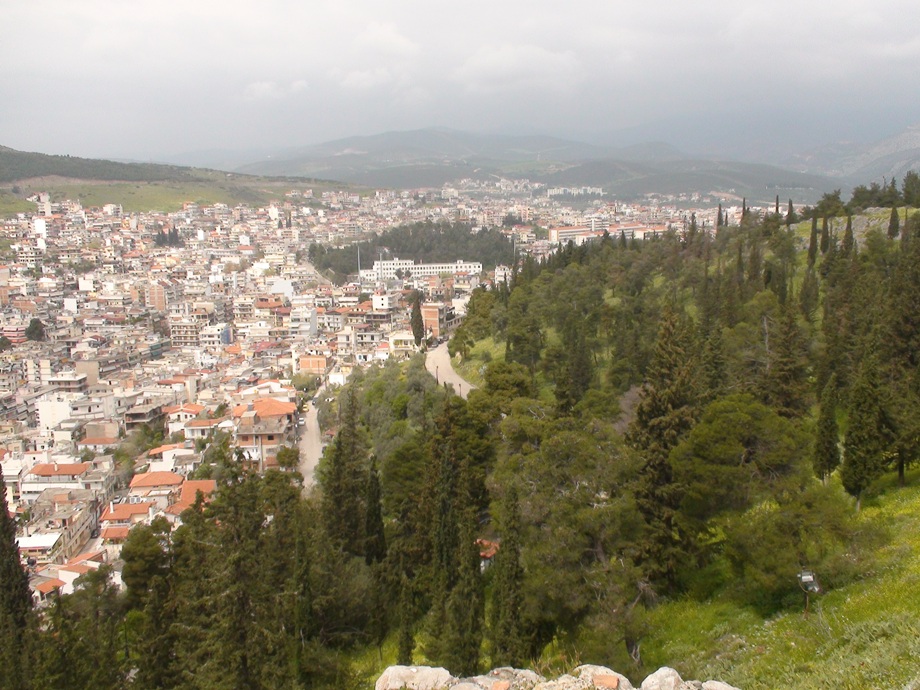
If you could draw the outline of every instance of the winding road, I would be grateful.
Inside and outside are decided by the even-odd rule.
[[[458,375],[453,368],[446,341],[435,348],[428,351],[426,358],[426,368],[440,385],[446,383],[453,387],[454,391],[465,400],[470,391],[476,387]]]

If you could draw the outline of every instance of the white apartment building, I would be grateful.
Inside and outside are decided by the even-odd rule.
[[[396,259],[383,261],[379,260],[375,261],[372,269],[361,270],[360,277],[362,281],[383,281],[397,278],[397,271],[400,277],[422,278],[432,276],[466,274],[482,274],[482,264],[478,262],[466,262],[461,260],[451,263],[441,263],[417,264],[411,260]]]

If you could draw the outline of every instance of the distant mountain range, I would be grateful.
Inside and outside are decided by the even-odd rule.
[[[524,178],[554,186],[597,186],[620,198],[637,198],[649,193],[672,194],[695,193],[725,197],[748,197],[754,202],[769,202],[776,196],[810,202],[841,184],[822,175],[792,171],[770,166],[694,158],[667,143],[653,142],[617,148],[541,136],[484,135],[443,129],[424,129],[342,139],[314,146],[277,151],[259,161],[236,167],[236,172],[274,176],[295,175],[335,179],[368,186],[405,187],[437,186],[464,178],[486,179],[490,177]]]
[[[215,150],[169,156],[171,165],[124,163],[24,153],[0,147],[0,183],[44,175],[111,180],[182,179],[201,174],[177,164],[247,175],[332,180],[364,186],[399,188],[437,187],[466,178],[487,179],[491,177],[525,178],[557,187],[601,186],[609,195],[628,200],[650,194],[697,194],[722,198],[747,197],[751,203],[770,203],[775,197],[813,204],[824,192],[893,177],[901,178],[909,169],[920,169],[920,125],[914,125],[898,135],[870,145],[839,144],[797,154],[776,165],[721,160],[691,155],[665,142],[649,142],[626,147],[603,146],[540,135],[516,136],[474,133],[434,128],[345,138],[316,145],[272,150],[225,151]]]
[[[855,184],[862,184],[869,181],[894,178],[901,179],[909,170],[920,170],[920,123],[909,127],[899,134],[868,145],[843,142],[818,148],[795,156],[784,162],[788,167],[804,172],[815,173],[846,179]]]

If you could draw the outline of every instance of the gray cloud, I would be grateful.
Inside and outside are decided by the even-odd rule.
[[[301,3],[294,0],[164,0],[155,3],[108,0],[36,0],[25,3],[5,3],[0,15],[5,35],[0,47],[0,144],[26,149],[87,155],[157,155],[195,149],[298,145],[354,134],[428,126],[446,126],[489,131],[539,131],[573,137],[609,134],[625,128],[649,128],[651,122],[726,120],[750,120],[752,132],[772,113],[800,114],[801,129],[828,136],[877,129],[880,137],[892,127],[920,120],[920,97],[912,88],[920,47],[915,28],[920,12],[915,3],[899,0],[729,1],[612,3],[590,0],[561,3],[542,0],[473,1],[454,6],[410,0]]]

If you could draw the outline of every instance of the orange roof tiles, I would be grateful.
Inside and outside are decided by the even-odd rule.
[[[184,443],[177,443],[173,444],[166,444],[152,449],[148,451],[148,456],[159,455],[167,451],[185,447],[184,446]]]
[[[141,488],[147,488],[163,486],[176,486],[181,485],[184,480],[182,476],[172,472],[148,472],[135,475],[130,482],[130,489]]]
[[[276,417],[289,415],[295,413],[297,408],[296,404],[279,401],[273,398],[259,398],[251,403],[256,414],[260,417]],[[244,404],[234,407],[232,413],[233,417],[241,417],[248,410],[248,404]]]
[[[111,505],[107,507],[100,518],[102,522],[111,521],[120,521],[129,520],[131,517],[148,513],[149,509],[157,504],[151,501],[136,503],[124,503]]]
[[[52,578],[36,585],[34,589],[43,594],[48,594],[64,586],[66,583],[58,578]]]
[[[39,463],[34,466],[30,473],[37,476],[50,477],[78,476],[83,474],[88,471],[90,467],[90,463],[72,463],[68,464],[46,463]]]
[[[107,540],[119,540],[126,539],[129,533],[130,528],[126,526],[116,526],[114,527],[107,527],[102,529],[100,533],[101,538]]]
[[[115,437],[87,437],[77,442],[77,446],[84,445],[82,446],[97,445],[119,445],[119,439]]]

